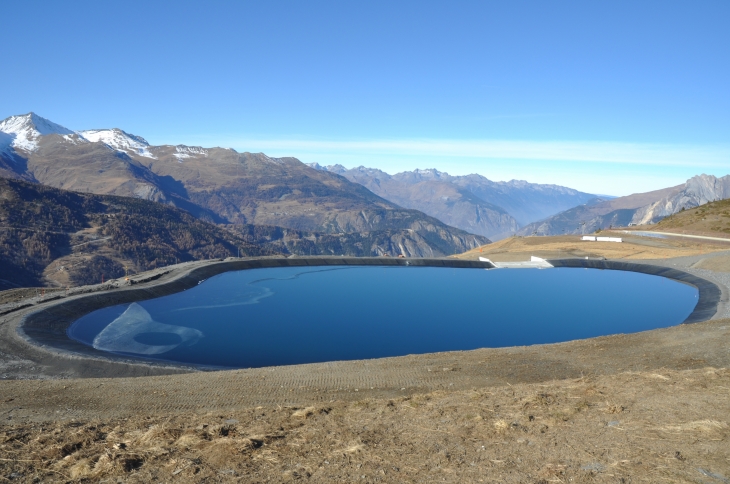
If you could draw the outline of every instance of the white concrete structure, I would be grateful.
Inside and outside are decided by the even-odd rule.
[[[621,243],[623,238],[613,237],[591,236],[583,236],[581,240],[586,241],[610,242],[614,242]]]
[[[495,266],[495,268],[538,268],[542,269],[549,268],[553,268],[553,266],[544,259],[535,256],[531,256],[531,261],[515,262],[494,262],[488,259],[483,257],[479,257],[479,261],[489,262]]]

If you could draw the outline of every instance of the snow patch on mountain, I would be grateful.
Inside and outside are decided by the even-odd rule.
[[[8,151],[9,148],[16,148],[28,151],[35,151],[38,147],[38,139],[42,136],[52,134],[67,135],[74,134],[74,132],[64,127],[39,116],[32,112],[27,114],[11,116],[1,121],[0,122],[0,151]]]
[[[7,150],[11,145],[14,139],[14,138],[11,134],[0,131],[0,152],[3,152]]]
[[[423,178],[430,179],[440,179],[445,176],[447,178],[451,176],[447,173],[443,172],[433,168],[424,169],[420,169],[416,168],[418,169],[413,170],[413,173]]]
[[[208,156],[208,150],[198,146],[194,146],[176,145],[176,153],[173,153],[173,156],[177,158],[180,163],[184,159],[189,158],[192,156]]]
[[[77,144],[88,143],[89,141],[85,138],[78,134],[69,134],[67,135],[63,135],[64,140],[72,144]]]
[[[283,165],[286,163],[280,158],[268,157],[270,156],[263,154],[265,153],[260,153],[266,161],[278,165]]]
[[[91,142],[101,142],[118,151],[130,153],[130,152],[140,156],[157,159],[149,150],[150,145],[143,137],[130,134],[118,128],[113,129],[91,130],[80,131],[79,134]]]

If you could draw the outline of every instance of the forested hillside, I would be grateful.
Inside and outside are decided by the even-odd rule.
[[[317,233],[275,226],[244,224],[214,224],[200,220],[187,212],[169,205],[136,198],[78,193],[13,179],[0,178],[0,290],[20,286],[59,286],[91,284],[132,273],[185,261],[234,256],[255,256],[281,253],[303,255],[393,256],[440,257],[456,253],[465,246],[489,243],[486,238],[456,231],[426,217],[407,219],[414,211],[398,212],[411,229],[389,229],[351,233]]]
[[[126,271],[139,271],[189,260],[244,255],[265,255],[275,253],[275,249],[260,246],[218,226],[197,219],[188,213],[170,206],[139,199],[76,193],[16,180],[0,178],[0,288],[54,284],[59,285],[70,284],[75,285],[99,282],[104,274],[106,278],[119,277]]]

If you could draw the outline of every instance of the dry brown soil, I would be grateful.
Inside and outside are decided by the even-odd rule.
[[[730,243],[705,241],[692,239],[682,239],[672,238],[662,239],[626,234],[621,231],[604,231],[601,235],[623,238],[623,243],[582,241],[580,236],[573,235],[544,237],[513,237],[480,247],[455,257],[465,259],[474,259],[484,257],[496,262],[505,262],[529,260],[531,256],[553,259],[576,257],[604,257],[608,259],[626,259],[630,260],[663,259],[701,255],[730,250]]]
[[[730,256],[715,256],[717,257],[706,258],[693,265],[693,267],[720,272],[730,272]]]
[[[0,291],[0,304],[16,303],[23,302],[24,299],[39,299],[45,296],[50,297],[57,294],[64,294],[66,290],[59,288],[51,288],[39,287],[37,288],[23,288],[11,289],[3,291]]]
[[[23,380],[0,381],[0,482],[333,482],[603,482],[618,483],[661,482],[730,483],[730,320],[715,320],[629,335],[616,335],[561,344],[419,355],[376,360],[134,378]],[[728,247],[692,241],[641,240],[624,244],[592,245],[588,255],[635,259],[647,258],[647,253],[664,257],[708,255]],[[571,237],[508,239],[465,257],[485,256],[495,260],[523,260],[531,254],[550,258],[552,253],[582,255],[585,245]],[[730,257],[721,254],[713,259],[726,264]]]
[[[263,406],[186,414],[140,413],[124,418],[36,422],[3,425],[0,429],[0,473],[13,482],[104,482],[202,482],[496,482],[543,483],[554,482],[692,482],[723,483],[730,475],[730,427],[730,370],[705,368],[685,371],[663,370],[456,391],[441,391],[394,398],[319,403],[308,406]]]

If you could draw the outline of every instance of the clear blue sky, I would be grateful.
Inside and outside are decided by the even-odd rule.
[[[72,129],[117,127],[144,137],[153,144],[190,144],[230,146],[242,151],[262,151],[274,156],[293,155],[308,163],[375,166],[391,173],[407,169],[433,167],[455,174],[478,173],[496,180],[516,179],[566,185],[592,192],[620,195],[678,184],[696,173],[730,174],[730,1],[615,1],[389,2],[148,2],[55,2],[27,0],[2,4],[0,100],[0,118],[32,111]]]

